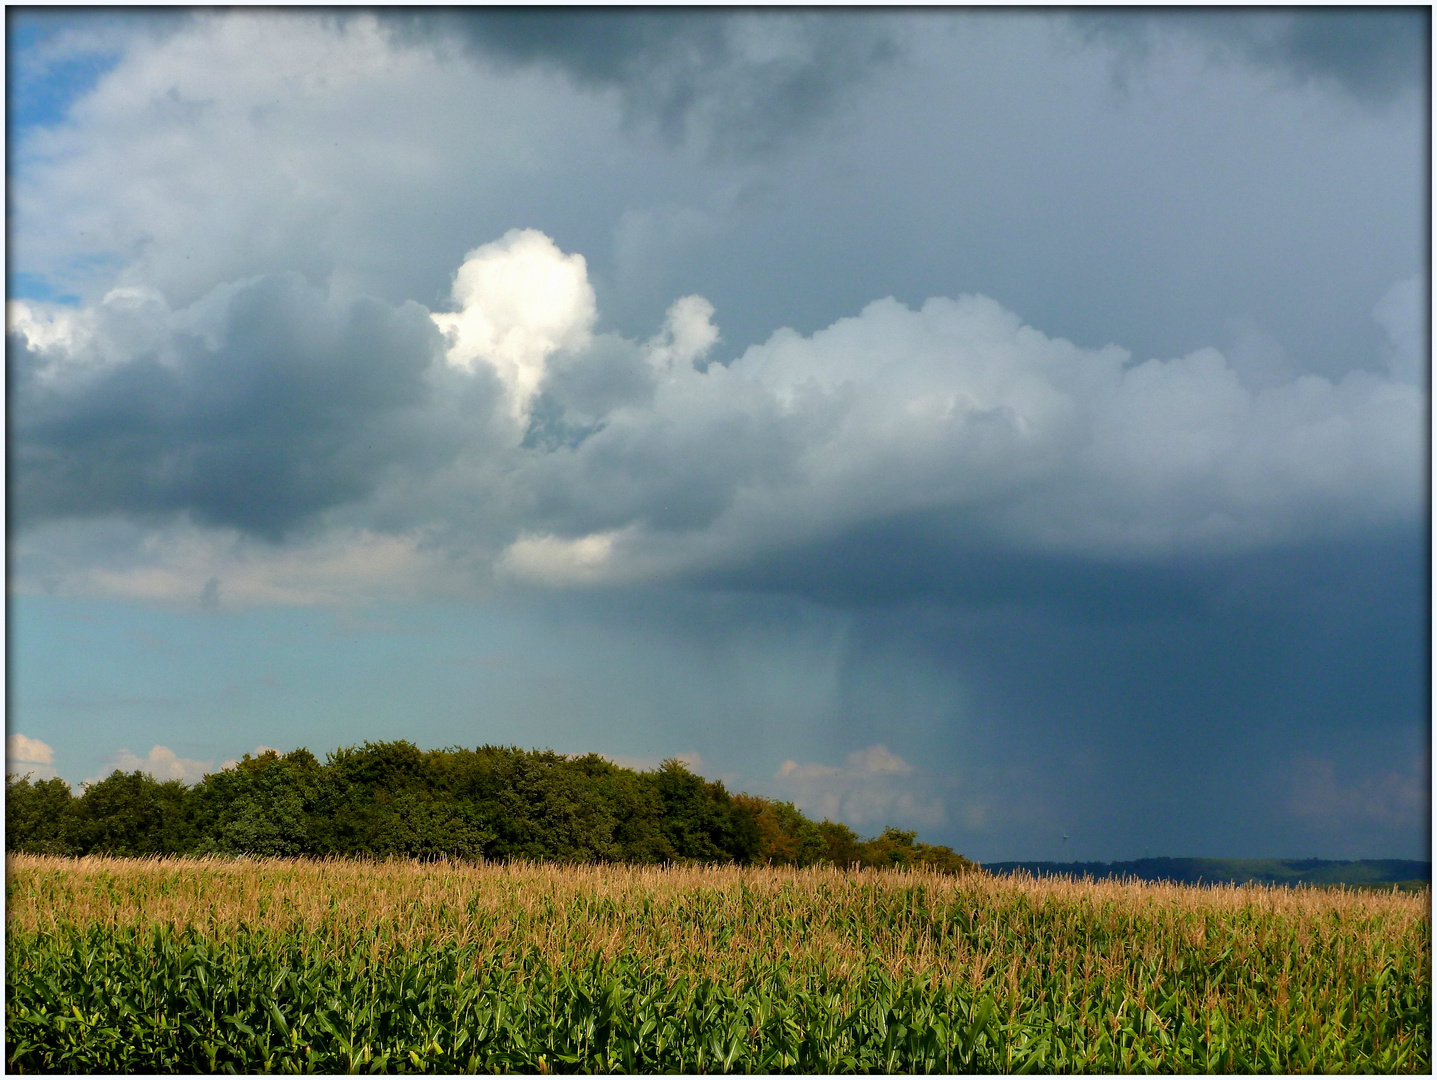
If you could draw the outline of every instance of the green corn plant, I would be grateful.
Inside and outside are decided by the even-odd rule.
[[[1430,923],[1426,895],[1250,888],[1217,889],[942,876],[909,870],[860,872],[719,867],[675,870],[390,862],[65,859],[13,855],[8,865],[6,1063],[13,1072],[766,1072],[1429,1072],[1431,1062]]]

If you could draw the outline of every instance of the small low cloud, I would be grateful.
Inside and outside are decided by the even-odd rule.
[[[52,779],[56,774],[53,766],[54,750],[41,740],[30,738],[20,733],[12,733],[6,739],[6,775],[24,776],[28,775],[33,779],[39,780]]]
[[[11,760],[24,763],[53,764],[53,749],[41,740],[31,738],[19,733],[14,733],[7,737],[6,748],[7,761]]]
[[[188,784],[198,783],[206,774],[215,771],[213,761],[203,761],[181,758],[169,748],[156,744],[147,756],[142,758],[134,754],[127,748],[121,749],[108,760],[101,774],[83,781],[85,785],[97,783],[117,770],[126,773],[141,771],[161,782],[180,780]]]
[[[1308,757],[1294,762],[1288,808],[1294,816],[1332,827],[1359,826],[1377,826],[1396,829],[1412,829],[1428,819],[1430,812],[1430,775],[1424,758],[1409,771],[1387,771],[1352,780],[1340,779],[1335,761]]]
[[[446,338],[446,360],[453,366],[469,372],[481,363],[492,366],[506,389],[510,411],[516,419],[524,418],[544,376],[547,359],[558,350],[580,350],[589,344],[597,311],[594,291],[588,280],[586,262],[581,254],[565,255],[549,237],[534,229],[512,229],[501,238],[470,251],[453,279],[452,295],[457,311],[430,316]]]
[[[947,818],[942,799],[928,795],[925,780],[913,766],[881,744],[850,753],[843,767],[786,760],[775,775],[782,793],[807,813],[855,826],[914,824],[932,826],[944,824]]]
[[[619,531],[615,530],[566,540],[550,535],[522,536],[511,545],[496,563],[496,569],[500,574],[552,586],[568,586],[611,580],[610,564]]]

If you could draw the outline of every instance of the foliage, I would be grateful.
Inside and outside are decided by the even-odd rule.
[[[956,873],[961,873],[977,868],[974,864],[946,847],[916,843],[916,832],[888,827],[878,838],[857,845],[863,865],[914,868],[918,867]]]
[[[139,770],[127,773],[116,770],[107,778],[89,786],[62,821],[66,841],[72,849],[83,853],[99,851],[124,856],[183,853],[194,849],[195,836],[189,814],[190,791],[181,780],[159,782]]]
[[[11,776],[6,779],[6,832],[8,849],[42,854],[69,854],[73,850],[71,818],[74,811],[74,799],[69,784],[57,777],[49,780],[33,781],[27,775],[22,777]]]
[[[332,856],[550,860],[562,862],[701,863],[867,866],[924,866],[958,873],[976,868],[948,848],[917,844],[914,834],[890,830],[866,842],[845,825],[812,822],[790,803],[731,793],[672,759],[648,773],[622,768],[595,754],[577,756],[493,746],[423,751],[405,740],[338,749],[322,764],[306,749],[250,756],[190,788],[177,781],[161,783],[142,773],[115,773],[74,797],[63,781],[8,780],[8,850],[36,854]]]
[[[1290,888],[1205,888],[893,870],[678,867],[275,860],[136,860],[11,856],[8,867],[6,1059],[13,1072],[904,1072],[1429,1072],[1431,1063],[1430,896]]]
[[[854,859],[842,860],[843,851],[836,859],[821,827],[809,820],[790,802],[778,802],[741,793],[733,796],[734,804],[753,818],[757,831],[758,861],[769,865],[806,866],[827,861],[848,866]]]
[[[701,862],[751,861],[758,852],[758,830],[753,818],[733,803],[722,783],[711,783],[692,773],[677,759],[664,761],[653,779],[663,802],[661,831],[679,857]]]
[[[299,774],[303,759],[291,762],[270,751],[255,760],[246,755],[236,768],[210,775],[195,794],[193,814],[206,823],[204,848],[223,853],[280,856],[300,854],[308,849],[304,791]]]

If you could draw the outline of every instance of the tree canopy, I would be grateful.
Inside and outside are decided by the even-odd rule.
[[[423,751],[406,740],[340,748],[322,762],[306,749],[249,756],[193,786],[118,770],[75,795],[64,780],[7,776],[7,850],[41,854],[329,856],[444,858],[659,864],[683,862],[790,865],[925,866],[955,874],[977,866],[947,847],[918,843],[915,833],[891,828],[866,841],[841,822],[813,822],[792,804],[727,790],[671,759],[649,772],[623,768],[596,754],[580,756],[496,746]]]

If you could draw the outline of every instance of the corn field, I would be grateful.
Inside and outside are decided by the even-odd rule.
[[[1210,888],[902,871],[211,859],[137,860],[10,855],[7,865],[6,1063],[12,1072],[1114,1072],[1430,1072],[1431,1060],[1430,895],[1257,887]]]

